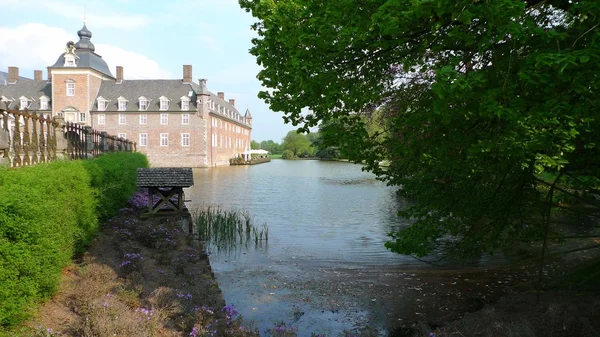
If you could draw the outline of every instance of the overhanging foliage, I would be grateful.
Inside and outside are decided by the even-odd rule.
[[[306,129],[325,122],[331,132],[322,139],[329,139],[355,161],[365,161],[369,169],[391,184],[401,187],[400,193],[415,200],[414,206],[402,214],[416,219],[414,226],[393,235],[387,247],[396,252],[421,256],[440,250],[462,253],[476,253],[511,245],[516,240],[541,240],[548,237],[550,209],[575,201],[595,205],[599,183],[598,122],[600,35],[600,2],[594,0],[574,1],[529,1],[513,0],[479,1],[346,0],[332,1],[300,0],[240,0],[240,5],[259,20],[253,27],[258,33],[251,52],[264,69],[258,75],[264,86],[272,89],[259,94],[273,110],[283,112],[285,120]],[[387,171],[378,168],[378,162],[385,158],[392,162]],[[373,116],[378,116],[376,129],[372,127]]]

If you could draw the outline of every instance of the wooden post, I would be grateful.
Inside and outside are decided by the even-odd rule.
[[[152,213],[153,203],[153,189],[152,187],[148,187],[148,212],[151,213]]]

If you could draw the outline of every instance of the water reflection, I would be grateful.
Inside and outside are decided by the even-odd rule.
[[[225,208],[248,210],[257,224],[267,223],[269,227],[268,249],[251,249],[214,250],[210,260],[228,303],[235,304],[245,317],[256,321],[263,332],[274,322],[282,320],[297,325],[301,336],[325,332],[334,335],[359,323],[372,320],[373,310],[358,303],[370,303],[370,298],[346,298],[338,283],[344,281],[334,269],[363,270],[371,266],[417,264],[415,260],[389,252],[384,247],[388,232],[407,226],[408,222],[396,215],[399,209],[406,206],[405,201],[396,196],[394,189],[377,180],[371,173],[361,171],[361,166],[348,163],[335,162],[274,160],[267,164],[194,170],[195,185],[186,191],[186,199],[191,199],[190,208],[209,205],[218,205]],[[377,282],[381,275],[373,273],[369,282]],[[357,291],[367,297],[368,293]]]

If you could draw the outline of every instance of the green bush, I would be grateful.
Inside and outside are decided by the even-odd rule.
[[[63,267],[69,264],[74,254],[83,250],[98,230],[98,218],[114,214],[136,190],[137,167],[146,167],[148,163],[145,155],[136,153],[120,153],[105,155],[95,160],[83,161],[62,161],[15,169],[0,168],[0,327],[13,326],[30,316],[35,304],[50,297],[56,290]]]
[[[286,151],[283,151],[282,155],[282,159],[294,159],[294,155],[292,151],[288,150],[284,150]]]
[[[47,298],[56,290],[62,267],[69,263],[74,251],[84,245],[97,230],[96,203],[90,183],[90,177],[80,161],[52,163],[10,170],[4,169],[0,170],[0,325],[4,326],[18,323],[29,315],[31,305],[40,300]]]
[[[98,217],[102,221],[116,214],[116,213],[134,193],[137,189],[137,168],[149,166],[147,158],[143,153],[136,153],[118,152],[116,153],[106,154],[96,159],[84,161],[84,164],[91,176],[91,184],[99,204]]]

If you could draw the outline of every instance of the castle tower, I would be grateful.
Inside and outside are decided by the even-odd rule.
[[[79,39],[78,43],[68,42],[64,53],[59,56],[55,64],[48,68],[49,78],[52,82],[52,116],[62,115],[66,121],[89,125],[91,120],[90,112],[103,80],[115,79],[102,57],[95,53],[95,47],[91,41],[92,34],[85,25],[77,32]]]
[[[252,116],[248,108],[247,109],[245,113],[244,117],[249,125],[252,126]]]
[[[209,112],[208,102],[210,97],[210,93],[206,86],[206,79],[199,79],[199,89],[196,94],[197,96],[197,113],[199,117],[203,118],[208,120]]]

